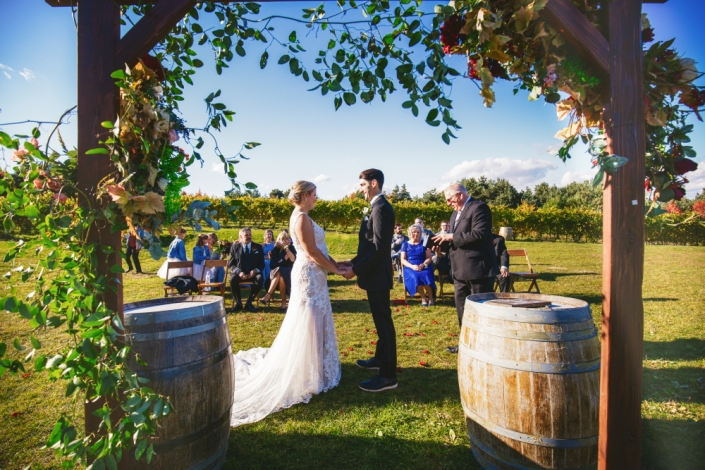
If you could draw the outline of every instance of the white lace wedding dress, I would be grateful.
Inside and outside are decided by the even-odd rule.
[[[291,274],[291,294],[286,314],[278,334],[270,348],[256,348],[234,354],[235,370],[235,391],[230,423],[233,427],[258,421],[272,413],[302,402],[308,402],[313,395],[326,391],[338,385],[341,375],[339,355],[327,282],[327,272],[309,258],[295,235],[294,227],[302,213],[298,213],[290,218],[290,232],[297,255]],[[324,230],[313,221],[316,246],[327,255]]]

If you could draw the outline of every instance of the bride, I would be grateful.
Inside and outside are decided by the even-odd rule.
[[[327,282],[327,272],[344,275],[349,268],[338,267],[335,260],[328,255],[324,230],[307,215],[313,208],[317,198],[316,187],[312,182],[298,181],[291,188],[289,199],[295,206],[290,219],[290,234],[298,255],[291,271],[291,295],[286,314],[278,334],[270,348],[256,348],[239,352],[234,356],[235,368],[235,392],[231,415],[231,426],[237,426],[258,421],[273,413],[301,402],[308,402],[313,395],[326,391],[338,385],[341,375],[339,355]]]

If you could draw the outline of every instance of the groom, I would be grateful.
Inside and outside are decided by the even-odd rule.
[[[397,388],[396,369],[396,336],[390,305],[390,291],[393,286],[393,275],[391,255],[391,245],[395,222],[394,210],[382,193],[384,175],[379,169],[367,169],[360,174],[360,190],[370,204],[371,209],[362,222],[359,234],[359,243],[356,257],[350,261],[339,264],[353,268],[345,278],[350,279],[357,274],[359,287],[365,289],[378,336],[375,356],[368,360],[358,360],[357,365],[368,370],[379,370],[379,374],[370,380],[364,381],[359,385],[363,391],[376,392]]]

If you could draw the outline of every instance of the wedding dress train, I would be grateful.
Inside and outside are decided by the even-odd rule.
[[[270,414],[298,403],[308,402],[313,395],[326,391],[338,385],[341,375],[339,355],[327,282],[327,272],[309,258],[295,235],[294,226],[301,214],[290,218],[290,234],[298,255],[291,272],[291,294],[286,314],[278,334],[270,348],[255,348],[234,354],[235,372],[235,389],[233,406],[231,412],[231,426],[237,426],[258,421]],[[316,246],[327,255],[324,230],[313,221],[313,226]]]

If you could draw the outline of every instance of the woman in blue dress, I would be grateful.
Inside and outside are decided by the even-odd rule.
[[[187,275],[191,274],[187,268],[181,269],[172,269],[167,273],[167,266],[169,262],[182,261],[188,261],[184,241],[186,234],[186,229],[181,228],[169,247],[167,254],[167,259],[160,268],[157,273],[158,277],[163,279],[167,279],[167,274],[169,275],[169,278],[179,275]]]
[[[207,244],[211,254],[210,257],[211,260],[220,260],[222,256],[217,250],[218,238],[217,233],[211,233],[208,237]],[[225,277],[225,271],[223,267],[212,268],[211,275],[211,282],[216,283],[223,282]]]
[[[401,263],[403,267],[404,281],[405,290],[413,297],[417,291],[421,294],[422,306],[430,306],[434,305],[432,291],[435,290],[431,250],[425,247],[422,241],[422,228],[417,223],[409,227],[408,232],[410,239],[402,244],[400,252]]]
[[[271,252],[275,245],[274,237],[273,236],[273,232],[270,228],[264,231],[264,238],[262,246],[263,250],[265,267],[262,273],[263,277],[265,281],[265,289],[268,289],[269,285],[268,285],[270,278],[271,267],[270,266],[271,256]]]
[[[204,261],[210,259],[211,253],[207,243],[208,237],[207,233],[198,235],[196,246],[193,249],[194,272],[193,277],[200,281],[204,278],[203,273]]]

